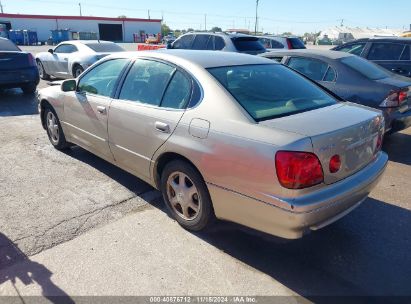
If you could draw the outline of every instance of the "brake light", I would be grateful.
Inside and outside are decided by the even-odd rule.
[[[391,91],[387,98],[380,104],[380,107],[397,107],[399,106],[408,99],[408,93],[409,89],[407,88],[406,88],[399,90],[395,91]]]
[[[278,179],[282,186],[289,189],[301,189],[310,187],[321,183],[324,181],[324,177],[322,167],[318,158],[315,154],[306,152],[278,151],[275,157],[276,170]]]
[[[290,39],[287,39],[287,44],[289,49],[293,49],[293,46]]]
[[[339,155],[335,155],[330,159],[329,168],[330,173],[337,173],[341,168],[341,159]]]
[[[30,53],[28,53],[29,66],[37,66],[34,58],[32,54]]]

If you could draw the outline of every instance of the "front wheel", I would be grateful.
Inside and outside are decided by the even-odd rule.
[[[62,129],[58,118],[54,110],[50,108],[46,108],[44,115],[45,115],[46,128],[49,139],[52,145],[58,150],[63,150],[67,149],[70,145],[67,143]]]
[[[184,161],[177,160],[169,163],[163,170],[161,180],[161,190],[167,207],[177,222],[183,227],[188,230],[195,231],[199,231],[205,229],[215,218],[211,200],[207,187],[202,177],[196,169],[191,165]]]
[[[83,72],[84,70],[81,66],[77,65],[76,65],[73,70],[73,76],[76,78],[80,76]]]

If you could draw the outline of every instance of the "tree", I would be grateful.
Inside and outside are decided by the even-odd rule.
[[[163,37],[166,36],[172,31],[169,26],[168,27],[166,23],[162,23],[161,30],[161,32]]]
[[[125,15],[121,15],[119,16],[118,17],[118,18],[123,19],[127,18],[127,16]]]
[[[281,35],[286,36],[290,36],[293,34],[290,32],[285,32]]]
[[[214,27],[209,31],[214,32],[222,32],[222,29],[219,27]]]
[[[189,28],[188,27],[187,32],[193,32],[196,31],[192,28]]]

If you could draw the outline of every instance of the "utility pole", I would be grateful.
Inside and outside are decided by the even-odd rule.
[[[344,25],[344,19],[341,19],[341,27],[345,26]]]
[[[256,12],[255,27],[255,35],[257,34],[258,28],[258,12],[259,0],[256,0]]]
[[[78,3],[80,12],[80,16],[82,16],[82,10],[81,3]]]
[[[148,19],[151,19],[150,14],[150,10],[148,10]]]
[[[205,14],[205,31],[207,31],[207,14]]]
[[[3,8],[3,4],[2,6],[1,0],[0,1],[0,8],[2,15],[4,13]]]

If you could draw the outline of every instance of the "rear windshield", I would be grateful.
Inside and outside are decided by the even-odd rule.
[[[306,49],[306,47],[302,41],[300,40],[302,39],[296,38],[288,38],[288,39],[290,42],[293,49]]]
[[[265,51],[264,47],[258,39],[259,38],[249,37],[242,37],[240,38],[232,38],[232,40],[237,50],[241,52],[254,51]]]
[[[342,63],[358,72],[367,78],[371,80],[376,80],[386,78],[390,76],[390,75],[386,70],[375,64],[367,60],[357,56],[351,56],[341,59]]]
[[[10,41],[5,39],[0,39],[0,51],[22,51],[19,48]]]
[[[124,52],[125,50],[116,44],[114,43],[87,43],[86,45],[90,48],[96,52]]]
[[[253,65],[222,67],[207,69],[233,96],[246,111],[257,121],[262,121],[287,116],[320,108],[337,103],[336,99],[331,96],[314,84],[297,73],[282,65],[278,64],[265,64],[263,65]]]

